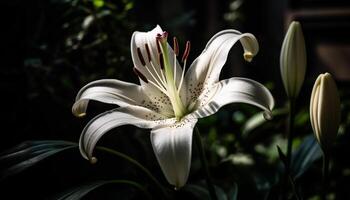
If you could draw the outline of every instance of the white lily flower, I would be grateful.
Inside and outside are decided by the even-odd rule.
[[[319,75],[314,84],[311,96],[310,105],[310,119],[313,130],[316,138],[319,143],[324,151],[328,151],[335,141],[337,134],[340,122],[340,101],[338,92],[336,84],[332,77],[330,73],[325,73]]]
[[[306,50],[304,38],[301,26],[299,22],[293,21],[290,25],[284,39],[281,50],[280,57],[280,67],[281,75],[286,92],[289,98],[296,98],[298,95],[302,86],[304,80],[306,69]]]
[[[274,99],[268,90],[261,84],[252,80],[243,78],[232,78],[219,81],[220,72],[227,59],[229,51],[236,42],[240,41],[244,49],[244,58],[249,62],[258,51],[258,44],[255,37],[248,33],[243,34],[235,30],[225,30],[218,33],[210,40],[202,53],[192,64],[185,75],[186,63],[190,49],[190,43],[186,42],[186,48],[182,57],[183,69],[177,59],[179,48],[176,38],[174,38],[174,51],[167,42],[167,34],[158,26],[149,32],[134,32],[131,41],[131,52],[134,65],[134,71],[140,79],[140,85],[111,79],[95,81],[84,86],[77,95],[72,111],[77,116],[84,116],[90,99],[106,103],[119,105],[119,108],[100,114],[89,122],[82,132],[80,139],[80,152],[86,159],[95,160],[92,154],[97,141],[108,131],[119,126],[129,124],[142,128],[151,129],[151,142],[157,159],[168,182],[177,188],[181,187],[186,183],[190,169],[192,145],[192,137],[193,129],[198,119],[214,114],[221,107],[230,103],[247,103],[258,107],[266,111],[266,116],[270,116],[271,110],[274,106]]]

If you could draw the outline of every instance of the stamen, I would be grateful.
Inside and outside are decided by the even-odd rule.
[[[181,76],[180,82],[178,87],[177,90],[178,95],[179,93],[183,83],[185,72],[185,71],[187,60],[184,60],[184,62],[183,69],[181,70],[183,70]]]
[[[160,42],[158,36],[156,38],[156,42],[157,46],[156,44],[157,48],[158,53],[161,53],[161,50],[159,42]]]
[[[157,76],[158,78],[158,79],[155,77],[153,73],[149,70],[148,66],[145,67],[146,69],[152,77],[160,87],[165,88],[165,84],[164,82],[160,77],[157,71],[156,70],[153,70]],[[152,66],[153,66],[152,62],[150,62]],[[152,68],[154,69],[154,67]],[[159,81],[160,79],[160,83]]]
[[[150,64],[154,72],[157,76],[159,80],[160,80],[164,87],[166,85],[165,82],[165,78],[162,70],[159,70],[161,75],[161,77],[159,74],[157,69],[154,65],[152,61],[151,60]],[[151,75],[153,74],[149,71]],[[146,68],[148,69],[147,66]]]
[[[140,61],[143,66],[147,65],[146,64],[141,52],[141,50],[138,46],[137,51],[137,53]]]
[[[173,37],[173,46],[175,55],[178,56],[179,54],[179,49],[178,42],[176,37]]]
[[[134,66],[133,70],[136,75],[145,82],[148,83],[148,81],[146,77],[135,67]]]
[[[89,160],[91,164],[96,164],[98,160],[97,159],[96,157],[93,157],[90,159]]]
[[[177,71],[176,67],[177,69],[177,64],[176,60],[177,58],[175,53],[174,58],[174,66],[173,64],[174,68],[174,73],[173,71],[174,75],[174,80],[176,86],[176,79],[177,81],[176,77]]]
[[[186,43],[186,47],[182,58],[182,62],[185,62],[183,61],[187,60],[188,56],[189,56],[190,48],[190,43],[188,40]]]
[[[170,98],[170,97],[167,91],[165,90],[167,89],[162,88],[158,85],[155,83],[151,81],[150,80],[150,84],[151,84],[161,91],[162,92],[167,96]]]
[[[173,37],[173,41],[174,55],[174,77],[175,84],[176,86],[176,81],[177,79],[176,80],[177,76],[176,78],[177,72],[177,57],[179,53],[179,49],[178,42],[176,37]]]
[[[251,52],[245,52],[243,56],[244,56],[244,58],[247,62],[251,62],[254,56]]]
[[[145,46],[147,54],[148,60],[150,63],[151,61],[151,56],[149,47],[147,43],[146,42]]]
[[[164,64],[163,53],[159,53],[159,63],[162,70],[164,69]]]

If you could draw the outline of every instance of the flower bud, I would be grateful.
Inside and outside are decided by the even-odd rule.
[[[280,55],[280,69],[283,82],[288,98],[296,98],[299,93],[304,80],[306,68],[306,51],[304,37],[302,31],[301,26],[299,22],[293,21],[290,25],[283,42]]]
[[[310,119],[313,130],[316,138],[321,146],[323,150],[327,152],[332,145],[335,141],[337,134],[340,121],[340,102],[336,84],[332,77],[328,72],[324,74],[320,74],[314,84],[311,96],[310,105]]]

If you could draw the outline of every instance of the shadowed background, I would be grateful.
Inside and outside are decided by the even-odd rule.
[[[299,123],[296,135],[301,138],[312,132],[308,119],[308,108],[311,88],[317,75],[327,71],[333,74],[340,90],[342,105],[342,122],[340,139],[335,149],[334,180],[331,191],[337,199],[349,199],[350,195],[347,189],[350,184],[350,163],[347,159],[350,149],[346,147],[350,144],[348,126],[350,119],[348,111],[350,106],[348,89],[350,77],[350,4],[344,0],[331,1],[321,0],[273,1],[235,0],[171,1],[93,0],[41,0],[23,1],[15,0],[1,3],[2,15],[1,59],[0,86],[2,101],[2,127],[0,145],[1,152],[27,140],[65,140],[77,142],[81,131],[86,123],[98,113],[115,107],[92,102],[86,118],[78,119],[71,114],[71,107],[80,88],[90,81],[105,78],[113,78],[137,83],[137,78],[132,72],[132,63],[130,51],[130,39],[133,32],[150,30],[158,24],[169,33],[170,37],[177,36],[182,54],[187,40],[191,41],[190,63],[198,56],[211,36],[221,30],[231,28],[252,33],[257,37],[261,49],[251,64],[243,61],[241,45],[233,47],[221,77],[239,76],[252,78],[266,85],[272,92],[276,100],[277,107],[283,107],[285,103],[285,96],[279,70],[279,53],[286,28],[293,19],[301,22],[306,40],[308,65],[305,83],[297,103],[300,110],[298,117]],[[240,136],[245,122],[258,110],[249,106],[237,105],[230,105],[221,110],[218,114],[200,121],[199,126],[207,140],[209,161],[213,167],[224,158],[241,153],[254,157],[256,165],[247,167],[227,169],[225,162],[212,170],[217,183],[224,182],[227,173],[232,173],[232,180],[239,184],[241,199],[260,198],[258,191],[250,193],[249,186],[253,180],[242,177],[237,172],[258,169],[260,159],[270,159],[275,163],[278,155],[267,151],[258,153],[255,146],[263,144],[275,151],[275,135],[283,139],[283,119],[270,122],[267,127],[244,139]],[[116,177],[125,177],[147,182],[144,177],[126,163],[107,155],[100,155],[103,159],[94,166],[82,159],[77,150],[68,150],[44,161],[39,165],[1,181],[1,190],[4,196],[9,196],[13,199],[28,198],[45,199],[76,185],[94,180]],[[106,134],[99,143],[126,153],[145,165],[165,184],[167,184],[154,157],[150,144],[148,131],[135,128],[131,126],[124,126]],[[108,186],[93,193],[91,199],[102,194],[104,198],[123,197],[138,198],[128,196],[130,188]],[[301,182],[306,185],[314,182],[320,175],[320,163],[316,163],[314,171],[306,173]],[[199,168],[199,161],[194,158],[189,181],[200,180],[201,175],[195,171]],[[304,191],[306,197],[311,198],[318,189],[314,187]],[[262,168],[259,173],[270,173]],[[6,164],[2,164],[0,168],[6,168]],[[114,190],[118,190],[117,196]]]

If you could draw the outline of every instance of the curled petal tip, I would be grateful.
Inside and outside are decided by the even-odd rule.
[[[270,111],[264,111],[263,114],[264,119],[267,120],[272,120],[273,118],[272,112]]]
[[[98,160],[96,157],[91,157],[93,158],[89,159],[90,163],[92,164],[96,164]]]
[[[245,52],[243,56],[244,56],[244,58],[247,62],[251,62],[254,56],[251,52]]]

